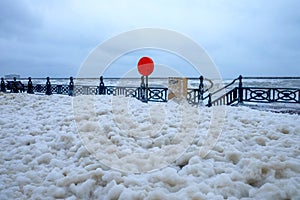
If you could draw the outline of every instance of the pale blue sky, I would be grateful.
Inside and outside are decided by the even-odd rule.
[[[157,28],[168,29],[183,34],[196,42],[206,50],[224,78],[236,77],[240,74],[247,76],[259,75],[268,76],[300,76],[300,14],[298,10],[300,2],[296,0],[246,0],[176,1],[172,0],[166,1],[146,1],[134,0],[118,1],[114,0],[104,1],[55,0],[51,1],[41,0],[0,0],[0,76],[12,73],[19,74],[24,77],[30,76],[35,77],[63,77],[76,76],[79,68],[90,52],[102,42],[123,32],[141,28]],[[186,62],[182,60],[158,51],[152,53],[152,57],[161,65],[167,65],[174,68]],[[133,53],[127,57],[121,58],[115,63],[126,69],[131,69],[137,61]],[[112,66],[107,76],[121,72]],[[187,69],[187,75],[194,75],[192,69]]]

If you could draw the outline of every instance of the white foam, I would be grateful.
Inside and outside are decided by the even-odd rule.
[[[55,95],[51,96],[43,96],[23,94],[0,94],[0,124],[1,128],[0,141],[0,199],[147,199],[300,199],[300,193],[300,122],[300,115],[280,114],[254,110],[243,107],[226,107],[226,116],[220,137],[214,137],[219,127],[211,126],[211,113],[216,112],[209,108],[196,108],[178,104],[174,101],[163,104],[145,104],[133,99],[121,97],[97,96],[84,96],[78,97],[79,108],[73,112],[72,97]],[[156,166],[162,166],[152,172],[133,174],[109,169],[120,166],[129,171],[152,169]],[[94,153],[103,154],[103,160],[99,160],[89,152],[85,142],[89,139],[93,142]],[[195,133],[187,148],[176,147],[189,133]],[[205,151],[201,147],[209,148],[212,139],[218,142],[203,158],[200,153]],[[126,111],[121,103],[130,100]],[[118,103],[117,110],[122,112],[114,112],[111,106]],[[211,136],[207,137],[208,128],[213,129]],[[151,155],[143,154],[150,151]],[[178,112],[181,108],[185,112]],[[105,163],[112,163],[107,167]]]

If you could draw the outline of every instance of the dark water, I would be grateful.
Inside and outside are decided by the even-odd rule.
[[[281,88],[279,87],[288,88],[300,88],[300,79],[243,79],[243,86],[250,87],[274,87]],[[127,86],[136,86],[136,87],[140,86],[141,80],[138,78],[127,78],[125,79],[111,78],[104,79],[104,84],[107,86],[114,86],[118,85]],[[99,85],[100,81],[98,78],[85,78],[75,79],[74,77],[74,83],[77,85],[89,85],[94,86]],[[168,87],[168,78],[149,78],[149,86],[153,86]],[[52,84],[68,85],[70,81],[69,78],[54,78],[50,80]],[[188,88],[199,88],[199,79],[193,78],[188,80]],[[44,78],[32,78],[33,84],[46,84],[46,79]],[[232,82],[233,79],[227,79],[223,80],[223,86],[224,86]],[[23,83],[27,84],[28,80],[27,78],[18,79]],[[228,88],[238,87],[238,81],[237,80],[233,85]],[[204,85],[208,87],[210,83],[204,80]]]

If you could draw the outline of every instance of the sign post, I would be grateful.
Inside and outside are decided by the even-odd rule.
[[[137,66],[138,68],[138,70],[141,75],[146,77],[146,81],[145,96],[145,102],[148,102],[148,76],[153,72],[154,68],[154,63],[152,59],[148,57],[141,57],[139,61]]]

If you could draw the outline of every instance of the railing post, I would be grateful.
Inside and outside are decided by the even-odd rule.
[[[141,82],[139,96],[139,100],[143,101],[141,102],[146,102],[146,104],[148,100],[147,98],[146,91],[147,93],[146,88],[145,82],[144,80],[144,76],[141,76]]]
[[[203,81],[204,79],[202,75],[199,77],[199,79],[200,81],[198,95],[198,105],[203,105],[203,100],[204,90],[204,86]]]
[[[207,106],[210,107],[212,106],[211,95],[209,92],[208,97],[208,102]]]
[[[98,91],[99,96],[100,95],[105,95],[106,93],[106,88],[104,84],[103,77],[104,76],[100,76],[99,93]]]
[[[69,87],[68,94],[69,96],[73,96],[74,84],[72,75],[70,78]]]
[[[168,100],[167,96],[168,90],[168,88],[165,88],[165,92],[164,90],[165,96],[165,102],[169,101]]]
[[[149,89],[148,80],[148,76],[146,76],[146,90],[145,88],[146,94],[146,101],[144,102],[148,103],[149,97]]]
[[[46,90],[45,94],[47,95],[51,95],[52,94],[51,87],[50,78],[49,77],[45,78],[47,79],[46,86]]]
[[[237,78],[239,79],[239,83],[238,96],[238,103],[243,103],[243,89],[242,80],[242,76],[241,75]]]
[[[19,92],[18,85],[16,79],[16,77],[13,78],[12,92],[14,93],[18,93]]]
[[[1,79],[1,92],[6,92],[6,87],[3,76]]]
[[[27,93],[30,94],[34,94],[33,90],[33,86],[32,82],[31,77],[28,77]]]

